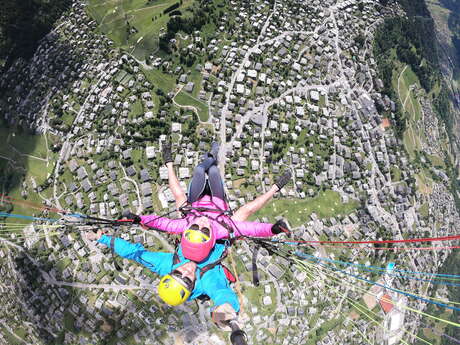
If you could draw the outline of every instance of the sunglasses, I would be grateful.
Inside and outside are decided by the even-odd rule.
[[[193,224],[188,228],[191,230],[199,231],[205,235],[209,237],[210,235],[210,229],[208,227],[204,227],[200,228],[199,225],[195,224]]]
[[[193,282],[189,277],[184,277],[182,273],[180,271],[176,270],[174,270],[170,275],[176,279],[178,281],[191,292],[192,291],[193,291],[195,284],[194,280]]]

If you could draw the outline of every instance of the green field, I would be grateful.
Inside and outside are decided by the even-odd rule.
[[[209,119],[208,108],[208,106],[204,103],[192,97],[191,95],[184,91],[180,91],[175,97],[174,100],[176,103],[182,106],[188,106],[193,107],[197,110],[197,114],[199,117],[200,121],[205,122]]]
[[[445,161],[436,155],[428,155],[429,160],[430,160],[433,165],[433,166],[442,168],[446,168]]]
[[[8,344],[13,345],[21,345],[27,343],[25,342],[26,341],[22,342],[17,338],[10,333],[7,329],[2,326],[1,328],[0,326],[1,334],[3,334],[5,338],[8,342]]]
[[[342,203],[339,193],[331,190],[326,191],[322,192],[316,198],[300,199],[287,199],[275,200],[271,202],[261,210],[251,217],[252,219],[266,217],[272,222],[274,221],[276,216],[282,216],[289,219],[291,226],[297,227],[309,221],[311,213],[315,213],[320,218],[326,218],[349,214],[358,208],[358,201],[351,201],[347,203]]]
[[[174,90],[176,84],[175,82],[175,78],[172,76],[161,72],[161,71],[154,69],[144,69],[144,72],[148,80],[154,84],[156,86],[162,89],[166,93]]]
[[[433,181],[428,177],[430,173],[425,170],[422,170],[419,174],[415,174],[416,181],[418,189],[421,193],[426,195],[431,194]]]
[[[393,182],[397,182],[401,180],[401,170],[395,165],[390,168],[391,177]]]
[[[419,209],[419,212],[421,216],[427,218],[429,215],[429,206],[427,202],[426,202],[422,204]]]
[[[420,139],[422,134],[419,128],[419,122],[422,118],[421,106],[414,94],[414,88],[420,88],[420,83],[417,77],[408,65],[400,71],[403,73],[399,73],[397,81],[396,90],[399,94],[399,99],[402,105],[403,111],[407,118],[406,119],[407,128],[403,136],[403,143],[412,160],[415,158],[415,151],[421,151],[421,144]]]
[[[154,1],[140,0],[110,0],[106,1],[98,0],[89,0],[87,10],[91,17],[96,20],[99,26],[99,30],[115,42],[116,45],[132,54],[139,60],[143,60],[158,49],[158,42],[160,30],[164,28],[169,20],[170,16],[162,13],[165,9],[180,1],[176,0],[158,0]],[[182,11],[193,4],[193,0],[184,0],[178,9]]]

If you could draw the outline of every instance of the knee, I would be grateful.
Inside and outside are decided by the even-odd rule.
[[[194,175],[199,176],[205,176],[205,171],[204,167],[200,166],[196,166],[198,167],[195,167],[194,171]]]
[[[209,168],[207,174],[208,172],[208,176],[215,176],[220,177],[220,172],[217,166],[214,165]]]

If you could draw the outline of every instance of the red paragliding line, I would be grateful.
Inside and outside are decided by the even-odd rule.
[[[456,240],[460,240],[460,234],[456,235],[446,236],[441,237],[421,238],[417,238],[398,240],[379,240],[357,241],[331,241],[309,240],[310,241],[304,240],[273,240],[273,242],[292,242],[302,244],[316,243],[319,244],[380,244],[401,243],[405,243],[428,242],[443,241]]]
[[[40,205],[35,203],[22,200],[18,200],[10,197],[6,195],[0,194],[0,202],[6,202],[12,204],[27,206],[28,207],[39,210],[48,210],[55,213],[67,213],[67,211],[61,210],[57,208]]]

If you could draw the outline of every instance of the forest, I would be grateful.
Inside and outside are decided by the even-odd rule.
[[[12,64],[14,60],[20,57],[27,59],[32,56],[36,49],[40,40],[50,31],[54,23],[71,4],[71,0],[1,0],[0,23],[0,68],[6,69]]]

